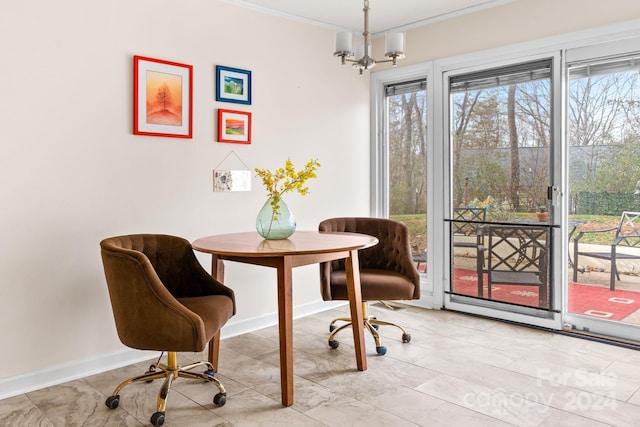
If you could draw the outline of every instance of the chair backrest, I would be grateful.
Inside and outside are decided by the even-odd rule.
[[[547,260],[550,244],[550,234],[549,227],[492,225],[487,227],[487,234],[485,242],[487,249],[487,271],[494,271],[520,272],[524,271],[540,273],[545,278],[547,273]]]
[[[405,224],[394,220],[383,218],[359,217],[344,217],[342,218],[333,218],[322,221],[319,226],[319,231],[334,232],[350,232],[366,234],[376,237],[379,241],[377,245],[359,251],[359,269],[383,270],[394,271],[407,277],[414,284],[419,296],[420,276],[414,264],[411,252],[409,232]],[[323,295],[329,291],[329,278],[331,270],[345,270],[345,260],[338,260],[320,264]]]
[[[452,228],[453,234],[473,235],[477,233],[477,229],[481,224],[477,224],[477,222],[484,222],[486,218],[486,208],[469,208],[465,207],[463,208],[455,208],[453,212],[453,217]]]
[[[163,235],[141,234],[108,238],[100,243],[102,260],[117,331],[122,343],[130,347],[144,350],[201,351],[210,338],[206,336],[204,324],[200,317],[180,303],[177,298],[201,296],[206,286],[205,279],[213,280],[198,262],[189,242],[179,237]],[[222,288],[221,294],[226,293],[233,300],[233,293],[221,284],[217,284]]]
[[[616,231],[616,237],[613,245],[620,245],[634,247],[640,247],[640,212],[634,212],[626,211],[622,213],[620,222]]]

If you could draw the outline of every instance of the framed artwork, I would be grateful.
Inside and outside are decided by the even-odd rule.
[[[139,135],[165,136],[183,138],[192,138],[192,132],[193,66],[140,56],[134,56],[134,130],[134,134]]]
[[[246,104],[251,104],[251,71],[227,67],[218,65],[216,68],[216,101],[228,102]]]
[[[251,142],[251,123],[252,115],[250,112],[229,110],[223,109],[218,109],[218,142],[224,142],[250,144]]]
[[[247,170],[214,170],[213,183],[213,191],[216,192],[245,191],[251,191],[251,171]]]

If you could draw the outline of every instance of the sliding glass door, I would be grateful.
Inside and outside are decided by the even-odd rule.
[[[445,307],[558,328],[560,296],[553,268],[555,228],[555,216],[559,211],[554,183],[554,131],[552,118],[555,105],[554,70],[555,58],[551,56],[495,67],[445,73],[445,84],[448,88],[449,202],[445,213],[450,269],[449,283],[445,291]]]
[[[568,298],[566,323],[576,330],[636,340],[640,331],[640,196],[640,52],[628,49],[638,49],[638,39],[587,48],[571,50],[567,53],[568,63],[567,107],[569,176],[569,219],[576,225],[569,248],[571,256],[568,272]]]
[[[413,259],[424,274],[426,306],[449,309],[557,329],[570,329],[586,333],[637,341],[640,327],[640,107],[640,37],[628,35],[575,48],[531,53],[521,57],[516,51],[490,60],[475,56],[439,61],[414,69],[386,71],[372,75],[373,110],[372,115],[372,214],[400,219],[411,227]]]

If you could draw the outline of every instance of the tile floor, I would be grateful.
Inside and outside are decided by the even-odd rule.
[[[411,330],[412,341],[406,345],[401,342],[401,333],[394,328],[381,328],[388,353],[377,357],[372,339],[367,335],[368,371],[356,371],[351,331],[342,334],[340,347],[332,351],[326,343],[327,324],[333,318],[347,313],[347,307],[343,307],[294,321],[295,404],[287,409],[280,406],[277,327],[272,327],[222,341],[219,378],[228,390],[227,405],[218,409],[210,402],[217,389],[212,384],[182,379],[174,383],[168,400],[165,426],[586,426],[637,426],[640,422],[640,351],[633,350],[461,314],[398,305],[393,313],[375,303],[370,309],[370,314],[402,323]],[[0,426],[148,426],[160,383],[130,385],[121,392],[120,407],[110,411],[103,402],[120,381],[145,371],[149,367],[145,362],[0,401]],[[183,361],[199,359],[201,354],[180,355]]]

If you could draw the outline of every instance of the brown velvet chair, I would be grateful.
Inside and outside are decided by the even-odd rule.
[[[129,379],[119,384],[105,403],[111,409],[118,408],[121,389],[134,382],[148,382],[161,378],[165,379],[157,400],[157,411],[151,416],[151,424],[161,426],[165,419],[166,400],[173,380],[179,377],[203,380],[214,383],[219,391],[212,400],[215,405],[222,406],[226,403],[226,393],[224,387],[214,376],[214,366],[209,362],[198,362],[180,368],[177,363],[177,352],[202,352],[209,342],[217,347],[220,329],[235,313],[235,300],[233,291],[211,277],[198,261],[188,241],[179,237],[164,235],[141,234],[107,238],[100,243],[102,259],[118,336],[124,345],[140,350],[167,351],[167,364],[152,365],[147,373]],[[200,366],[206,367],[205,373],[197,373],[190,370]]]
[[[320,232],[352,232],[366,234],[378,238],[379,244],[358,252],[363,305],[364,327],[374,336],[377,354],[382,355],[386,354],[386,348],[381,343],[377,328],[382,325],[395,326],[403,331],[402,342],[409,342],[411,337],[407,330],[398,324],[370,317],[367,313],[367,301],[376,300],[403,300],[418,299],[420,295],[420,277],[412,258],[408,228],[404,224],[390,219],[362,217],[351,217],[347,218],[333,218],[322,221],[319,226]],[[348,300],[344,259],[320,264],[321,293],[324,300]],[[351,326],[351,318],[337,318],[330,323],[329,347],[337,348],[339,344],[335,337],[338,332]],[[346,323],[336,328],[336,323],[341,321]]]

